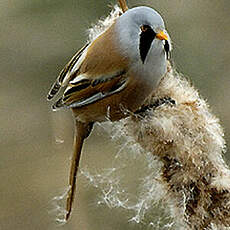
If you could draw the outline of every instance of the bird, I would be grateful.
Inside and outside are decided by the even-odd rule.
[[[160,80],[166,73],[172,47],[170,38],[161,15],[155,10],[146,6],[140,6],[128,9],[115,19],[113,23],[102,33],[93,40],[87,43],[74,55],[61,72],[57,79],[52,86],[46,99],[51,100],[57,95],[61,88],[64,88],[64,92],[53,105],[53,110],[57,110],[63,108],[71,109],[73,113],[75,121],[75,130],[74,151],[72,159],[69,181],[70,189],[67,197],[66,212],[66,220],[68,220],[71,212],[75,194],[77,173],[79,165],[82,147],[84,141],[90,134],[95,122],[113,121],[117,121],[130,115],[139,109],[152,94],[157,87]]]

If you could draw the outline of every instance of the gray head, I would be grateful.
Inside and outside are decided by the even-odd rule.
[[[127,57],[130,61],[130,64],[136,73],[139,71],[145,74],[145,76],[149,74],[154,75],[154,78],[160,78],[166,71],[166,61],[168,57],[169,53],[171,49],[171,44],[170,39],[165,29],[164,22],[160,14],[151,8],[142,6],[130,9],[118,18],[116,22],[116,30],[118,34],[119,41],[119,46],[123,55]]]

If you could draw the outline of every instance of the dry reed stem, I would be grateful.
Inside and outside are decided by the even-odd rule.
[[[123,13],[127,11],[128,10],[128,6],[127,5],[126,0],[118,0],[118,1],[123,12]]]
[[[225,152],[225,142],[223,138],[223,131],[218,120],[210,111],[206,102],[200,97],[198,93],[188,82],[188,81],[169,68],[169,71],[160,84],[149,104],[152,104],[151,108],[146,109],[136,116],[123,120],[123,131],[136,140],[146,152],[150,152],[157,157],[162,164],[161,173],[161,182],[166,190],[167,197],[161,197],[171,210],[171,215],[177,225],[182,227],[176,229],[190,229],[194,230],[215,229],[230,229],[230,172],[221,155]]]

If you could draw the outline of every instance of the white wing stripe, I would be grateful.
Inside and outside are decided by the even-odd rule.
[[[76,77],[68,83],[72,84],[75,84],[81,81],[81,80],[88,79],[87,74],[82,74]]]
[[[99,92],[92,96],[82,100],[83,101],[78,101],[73,103],[68,106],[68,108],[77,108],[88,105],[89,104],[94,103],[94,102],[102,99],[113,94],[117,93],[121,91],[126,87],[127,83],[127,81],[123,81],[119,87],[115,90],[110,92],[105,93]]]
[[[77,71],[85,58],[87,53],[88,47],[83,51],[83,52],[77,61],[71,69],[72,70],[68,70],[70,71],[66,73],[66,75],[63,80],[63,85],[66,85],[67,84],[69,79],[74,72]]]

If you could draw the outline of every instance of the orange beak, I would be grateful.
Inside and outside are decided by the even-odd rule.
[[[168,40],[168,36],[162,31],[160,31],[160,32],[156,34],[156,38],[158,38],[160,40]]]

